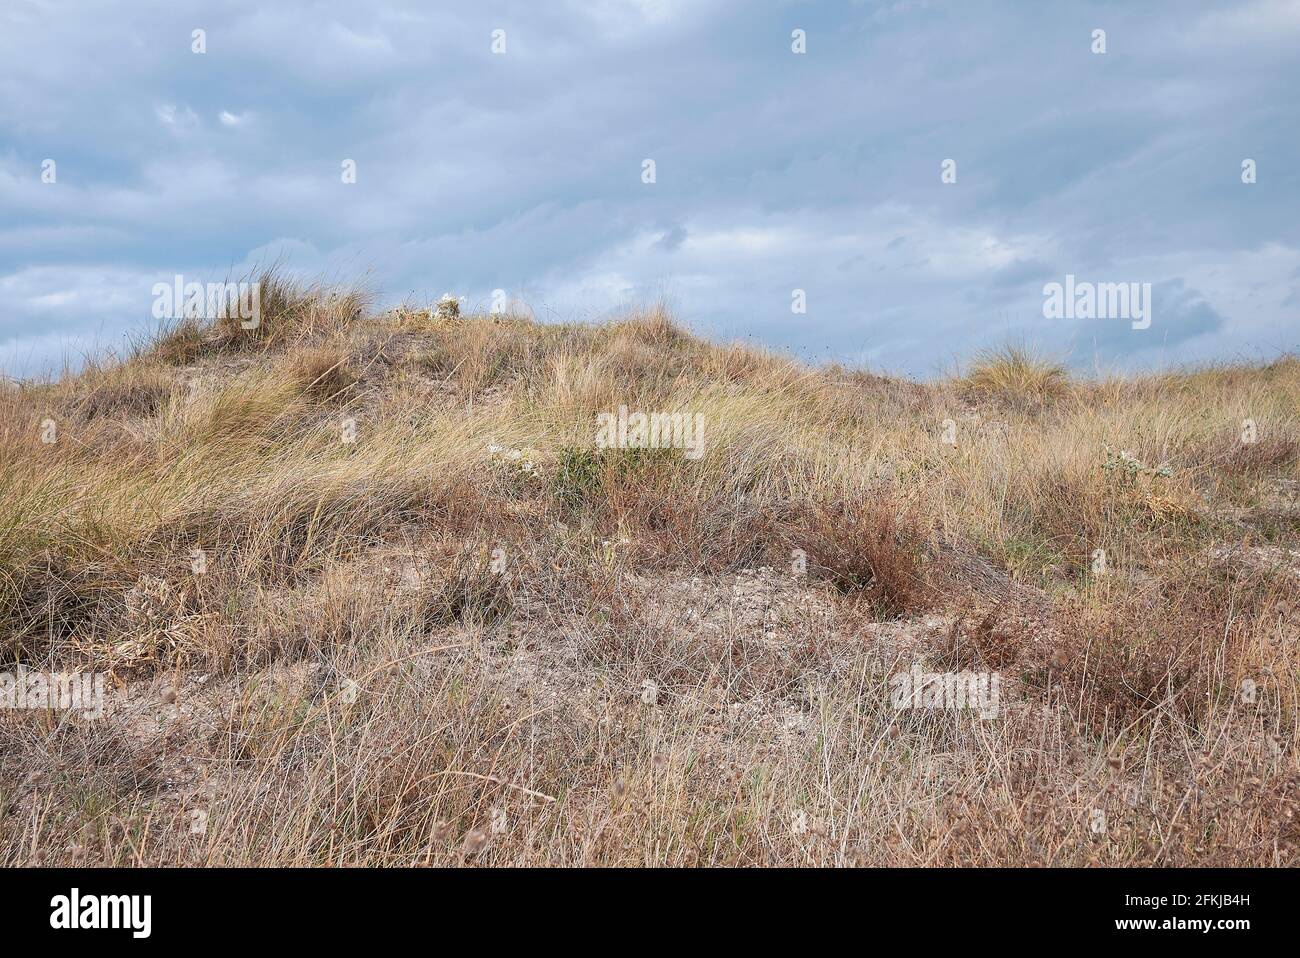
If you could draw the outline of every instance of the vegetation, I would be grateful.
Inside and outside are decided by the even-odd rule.
[[[100,361],[57,381],[0,386],[0,668],[107,673],[105,715],[92,721],[59,711],[0,710],[0,864],[1281,865],[1296,862],[1298,578],[1300,574],[1300,360],[1085,381],[1019,348],[989,354],[953,380],[915,383],[694,338],[658,308],[601,326],[543,325],[518,316],[459,316],[409,308],[374,316],[361,295],[264,278],[261,326],[180,324],[121,361]],[[702,413],[706,452],[596,448],[595,416],[619,409]],[[967,709],[896,709],[889,679],[911,670],[997,673],[1002,705],[993,719]]]

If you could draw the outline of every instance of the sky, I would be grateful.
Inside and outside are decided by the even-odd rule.
[[[1221,360],[1267,360],[1300,344],[1300,0],[1109,2],[1018,0],[518,0],[470,2],[4,0],[0,7],[0,371],[30,377],[134,340],[154,329],[154,284],[245,276],[270,262],[303,279],[366,286],[379,306],[429,303],[450,292],[485,310],[497,289],[544,321],[601,321],[662,300],[689,329],[713,339],[756,342],[810,359],[923,377],[949,372],[985,348],[1022,343],[1088,372],[1163,368]],[[1150,283],[1150,321],[1045,316],[1046,284]]]

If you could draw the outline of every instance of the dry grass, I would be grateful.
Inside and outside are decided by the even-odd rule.
[[[261,327],[180,325],[126,361],[99,363],[55,383],[4,385],[0,398],[0,645],[5,669],[96,670],[110,675],[105,716],[91,721],[60,711],[0,711],[0,863],[215,864],[1278,865],[1296,861],[1296,691],[1300,550],[1300,362],[1083,382],[1017,348],[981,358],[958,380],[912,383],[694,339],[660,309],[604,326],[542,326],[521,318],[437,317],[431,309],[367,316],[364,297],[264,278]],[[894,707],[890,677],[912,670],[996,672],[1003,684],[999,714]],[[619,409],[704,414],[705,450],[596,448],[595,415]],[[946,419],[956,423],[956,446],[941,441]],[[1241,442],[1243,420],[1255,423],[1257,442]]]
[[[1011,405],[1038,404],[1059,398],[1069,391],[1068,369],[1060,363],[1037,354],[1027,347],[1008,345],[992,350],[983,352],[974,359],[963,381],[963,386],[978,398],[986,400],[1000,400]]]

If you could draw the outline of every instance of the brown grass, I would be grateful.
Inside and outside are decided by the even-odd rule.
[[[91,720],[58,710],[0,710],[0,864],[979,865],[1293,865],[1297,840],[1297,613],[1300,362],[1084,381],[1018,348],[979,358],[962,378],[920,384],[837,367],[810,368],[781,355],[694,339],[660,307],[605,326],[544,326],[519,316],[438,318],[428,309],[369,316],[362,296],[264,277],[261,326],[182,324],[123,362],[102,361],[57,382],[4,385],[0,401],[0,670],[98,671],[109,676],[105,715]],[[704,455],[688,460],[681,449],[596,448],[595,416],[619,409],[704,414]],[[996,672],[1003,696],[995,717],[960,709],[897,709],[890,679],[913,670]],[[1257,443],[1240,441],[1245,419],[1258,424]],[[945,419],[955,423],[956,446],[941,441]]]
[[[1026,347],[1016,346],[1004,346],[980,354],[975,358],[962,382],[966,389],[979,398],[1000,400],[1010,404],[1038,404],[1062,397],[1068,390],[1068,373],[1063,364],[1039,355]]]

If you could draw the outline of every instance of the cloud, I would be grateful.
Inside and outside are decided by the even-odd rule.
[[[390,302],[457,291],[482,301],[499,287],[549,318],[594,318],[667,294],[687,321],[711,335],[753,337],[815,358],[857,358],[919,374],[1014,334],[1052,342],[1083,363],[1179,362],[1288,346],[1297,292],[1300,174],[1290,169],[1300,137],[1288,104],[1300,71],[1296,3],[1247,3],[1231,7],[1191,0],[1174,16],[1138,5],[1043,6],[1030,18],[1011,0],[972,5],[899,2],[752,5],[736,0],[613,0],[435,6],[411,1],[201,4],[180,0],[145,18],[125,19],[89,1],[57,20],[13,4],[0,13],[0,283],[5,363],[57,357],[62,337],[81,343],[149,327],[137,283],[179,272],[223,276],[232,265],[281,260],[333,277],[364,279]],[[1050,326],[1041,317],[1041,283],[1065,273],[1153,282],[1169,324],[1141,340],[1120,330]],[[1090,29],[1105,22],[1110,52],[1090,53]],[[1259,183],[1239,183],[1244,156],[1258,160]],[[940,183],[939,163],[957,159],[958,182]],[[42,159],[58,160],[58,183],[41,183]],[[808,313],[790,313],[791,289],[806,290]],[[790,30],[807,31],[808,53],[791,53]],[[207,54],[191,53],[190,32],[207,30]],[[507,53],[491,53],[492,30],[507,31]],[[356,160],[357,183],[341,182],[342,160]],[[656,160],[657,183],[641,182],[643,159]]]
[[[1151,291],[1151,323],[1149,328],[1136,330],[1127,318],[1111,318],[1068,322],[1065,328],[1074,345],[1071,358],[1080,366],[1096,360],[1118,366],[1131,365],[1134,354],[1167,353],[1182,343],[1221,331],[1226,323],[1225,317],[1216,311],[1199,292],[1188,287],[1182,279],[1173,279],[1154,286]]]
[[[178,108],[175,104],[159,104],[155,109],[156,116],[163,125],[178,133],[190,134],[196,131],[201,124],[198,116],[189,106]]]

